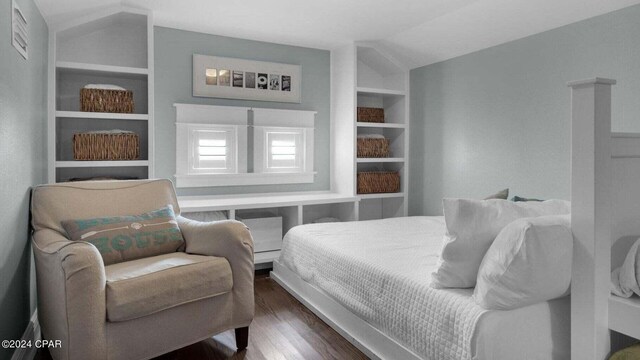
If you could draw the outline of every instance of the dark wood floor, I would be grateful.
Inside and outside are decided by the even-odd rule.
[[[263,359],[267,360],[294,359],[367,359],[367,357],[316,316],[265,274],[256,275],[255,286],[256,314],[249,330],[249,344],[247,349],[236,353],[234,334],[232,330],[215,336],[211,338],[156,358],[155,360],[240,359]],[[47,360],[51,359],[48,353],[41,352],[36,356],[35,360]]]

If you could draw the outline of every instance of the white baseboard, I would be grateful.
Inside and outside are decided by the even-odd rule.
[[[37,340],[41,340],[41,335],[39,323],[36,309],[32,315],[30,320],[21,338],[22,341],[30,341],[33,345]],[[37,350],[35,345],[27,348],[19,348],[15,350],[10,360],[33,360],[35,356]]]

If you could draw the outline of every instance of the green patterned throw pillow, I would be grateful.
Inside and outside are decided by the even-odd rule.
[[[177,251],[183,244],[184,240],[177,223],[173,207],[169,206],[140,215],[121,216],[100,218],[62,221],[62,224],[70,239],[76,241],[86,241],[96,246],[103,258],[105,265],[173,252]]]

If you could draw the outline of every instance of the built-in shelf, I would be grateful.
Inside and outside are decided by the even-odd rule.
[[[406,92],[404,91],[387,89],[375,88],[361,87],[357,87],[356,90],[358,94],[371,95],[375,95],[398,96],[405,96]]]
[[[148,166],[150,161],[144,160],[126,160],[124,161],[56,161],[56,167],[61,168],[69,168],[92,167],[135,167]]]
[[[153,98],[154,92],[152,75],[154,67],[152,15],[150,11],[134,9],[123,6],[114,6],[99,13],[79,17],[70,24],[52,29],[49,38],[49,69],[48,76],[47,173],[48,183],[65,182],[74,179],[86,179],[95,177],[144,179],[154,177],[153,114]],[[74,147],[73,134],[96,131],[108,131],[119,129],[137,134],[139,139],[139,160],[119,161],[75,161],[73,154]],[[82,89],[88,84],[105,84],[118,86],[131,91],[135,105],[135,113],[82,112]]]
[[[71,118],[94,119],[103,119],[126,120],[140,120],[145,121],[149,119],[149,114],[119,113],[113,113],[93,112],[71,111],[56,111],[56,117],[61,118]]]
[[[332,151],[332,188],[341,193],[352,194],[357,197],[358,220],[369,220],[403,216],[408,214],[408,187],[409,170],[408,166],[410,118],[409,99],[410,92],[408,67],[394,58],[384,49],[379,48],[376,43],[358,42],[350,46],[345,46],[332,53],[332,61],[342,65],[331,71],[332,93],[341,105],[332,107],[332,137],[335,151]],[[387,188],[401,192],[392,193],[358,194],[358,174],[371,171],[394,172],[399,176],[399,187]],[[389,158],[358,158],[358,143],[362,137],[381,138],[388,140]],[[358,108],[368,108],[383,109],[385,122],[381,123],[358,121]]]
[[[359,127],[368,128],[397,128],[402,129],[406,128],[406,124],[394,123],[378,123],[362,122],[358,122],[355,124]]]
[[[178,200],[180,207],[183,212],[211,211],[225,210],[236,210],[258,208],[264,208],[290,206],[350,202],[357,201],[356,197],[352,196],[328,192],[307,193],[267,194],[235,195],[199,196],[179,196]]]
[[[405,162],[404,158],[394,157],[392,158],[357,158],[357,162],[360,163],[373,163],[392,162]]]
[[[280,254],[280,239],[275,238],[272,222],[266,220],[271,217],[280,219],[275,224],[278,238],[296,226],[311,223],[320,218],[333,217],[337,218],[341,221],[357,221],[359,197],[327,191],[319,192],[275,193],[228,195],[179,196],[177,200],[183,216],[197,220],[205,220],[200,217],[203,212],[220,211],[224,212],[226,218],[244,222],[251,228],[254,241],[254,264],[264,264],[276,260]],[[248,223],[247,220],[260,218],[264,221]],[[268,240],[269,246],[264,246]]]
[[[358,198],[363,199],[369,199],[390,198],[400,198],[405,196],[405,194],[401,192],[397,192],[399,193],[385,193],[365,194],[357,194]]]
[[[149,72],[147,68],[126,67],[118,66],[105,65],[85,63],[69,62],[63,61],[59,61],[55,63],[57,69],[66,70],[74,70],[78,71],[87,72],[102,73],[100,72],[108,73],[112,75],[124,74],[137,75],[148,75]]]

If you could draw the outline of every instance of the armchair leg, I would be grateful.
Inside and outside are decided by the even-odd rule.
[[[247,327],[244,327],[235,329],[236,345],[239,351],[246,349],[246,348],[248,344],[249,328]]]

